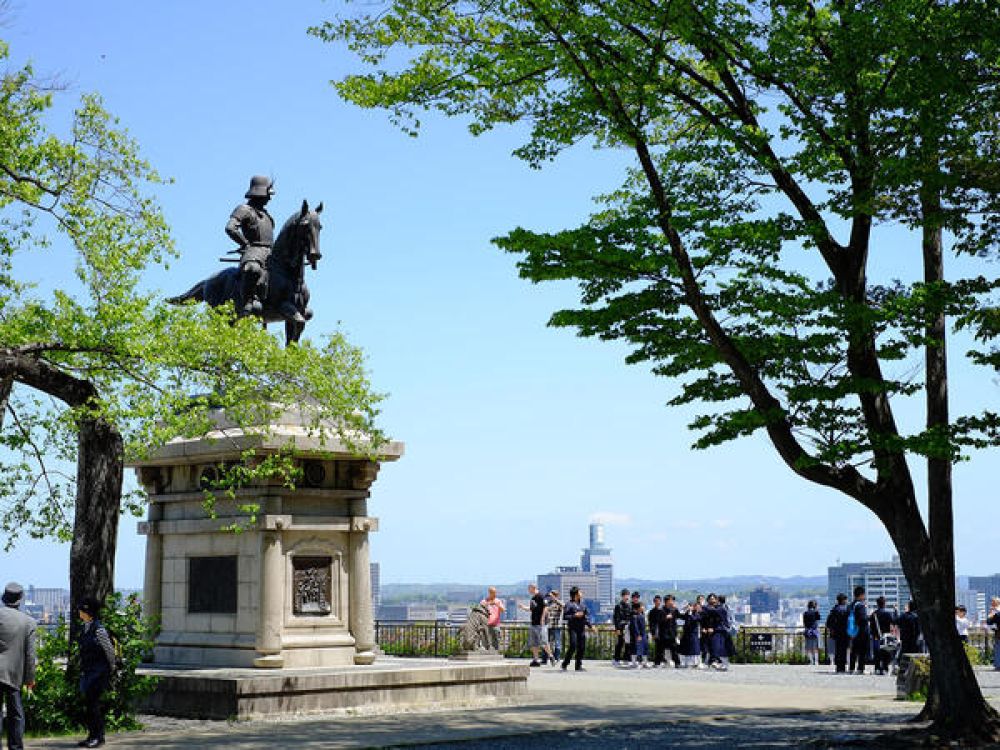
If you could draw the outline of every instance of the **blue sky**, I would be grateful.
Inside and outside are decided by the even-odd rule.
[[[847,498],[794,478],[761,437],[707,452],[690,452],[689,412],[664,408],[678,385],[623,363],[625,349],[545,327],[549,314],[576,301],[572,286],[532,286],[517,278],[513,259],[495,250],[488,240],[518,225],[540,230],[571,226],[589,213],[593,196],[618,185],[629,156],[578,147],[541,171],[532,171],[509,155],[521,140],[513,129],[473,139],[461,123],[426,116],[423,136],[413,140],[391,127],[383,113],[358,110],[340,101],[328,81],[356,68],[346,51],[306,36],[307,27],[337,13],[338,2],[15,2],[2,36],[10,42],[13,62],[33,61],[37,72],[68,85],[65,102],[97,90],[162,174],[175,180],[159,194],[183,260],[149,275],[149,285],[173,294],[217,269],[219,254],[230,247],[222,227],[255,172],[274,175],[278,192],[270,207],[280,223],[305,199],[324,202],[323,262],[309,279],[316,315],[306,335],[340,328],[367,352],[373,383],[387,394],[382,425],[408,448],[401,462],[383,467],[369,508],[382,521],[371,547],[385,581],[514,581],[576,561],[592,517],[603,516],[621,576],[684,579],[729,574],[816,574],[840,560],[885,559],[892,553],[888,538],[872,516]],[[994,572],[997,536],[992,456],[984,455],[956,469],[958,571],[974,574]],[[64,585],[68,550],[52,543],[26,543],[0,558],[0,576],[42,585]],[[120,586],[141,586],[143,541],[128,517],[122,525],[117,577]],[[997,405],[998,387],[991,377],[955,366],[956,400]],[[891,231],[885,235],[885,258],[906,261],[913,244]],[[44,255],[24,259],[24,272],[59,283]]]

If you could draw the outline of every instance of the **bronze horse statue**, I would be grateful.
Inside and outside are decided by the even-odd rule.
[[[320,257],[319,234],[322,227],[319,216],[323,209],[322,202],[312,211],[304,199],[300,211],[293,214],[281,228],[266,263],[266,291],[260,316],[264,324],[283,321],[285,325],[286,345],[298,341],[312,312],[308,305],[310,294],[304,279],[304,268],[307,263],[315,270]],[[197,283],[183,294],[167,299],[171,304],[181,304],[191,300],[202,302],[214,307],[226,304],[234,304],[237,310],[242,309],[238,268],[231,267]]]

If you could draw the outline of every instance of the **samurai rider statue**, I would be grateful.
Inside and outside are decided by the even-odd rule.
[[[231,214],[225,229],[226,233],[239,247],[231,252],[240,252],[239,277],[240,304],[236,307],[241,315],[262,315],[263,303],[267,294],[267,261],[274,243],[274,221],[265,207],[274,193],[272,181],[267,176],[256,175],[251,178],[250,186],[245,195],[247,202],[236,207]]]

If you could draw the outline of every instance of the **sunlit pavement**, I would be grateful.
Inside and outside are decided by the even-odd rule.
[[[532,668],[528,694],[515,705],[480,705],[458,710],[431,710],[339,716],[313,716],[231,723],[149,718],[146,731],[110,736],[108,747],[133,748],[345,748],[448,744],[464,748],[575,747],[655,747],[670,742],[679,747],[794,746],[816,736],[852,738],[893,727],[916,713],[918,704],[895,701],[895,678],[888,676],[834,674],[832,668],[764,665],[734,665],[730,671],[614,668],[608,663],[586,663],[584,672],[547,667]],[[1000,705],[1000,673],[983,669],[976,673],[987,696]],[[31,741],[32,747],[74,747],[78,738]]]

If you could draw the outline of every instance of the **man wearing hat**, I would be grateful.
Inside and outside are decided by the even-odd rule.
[[[24,594],[23,589],[18,583],[7,583],[2,598],[3,605],[0,609],[0,684],[6,715],[6,731],[9,750],[21,750],[23,746],[23,736],[25,724],[21,693],[22,685],[33,689],[35,678],[35,636],[36,624],[33,618],[19,611]]]
[[[273,184],[267,176],[256,175],[251,178],[250,186],[245,195],[247,202],[235,208],[226,226],[226,234],[240,246],[235,252],[240,252],[240,297],[243,308],[239,311],[242,315],[261,314],[266,293],[267,274],[266,265],[274,240],[274,221],[265,208],[273,193]]]

